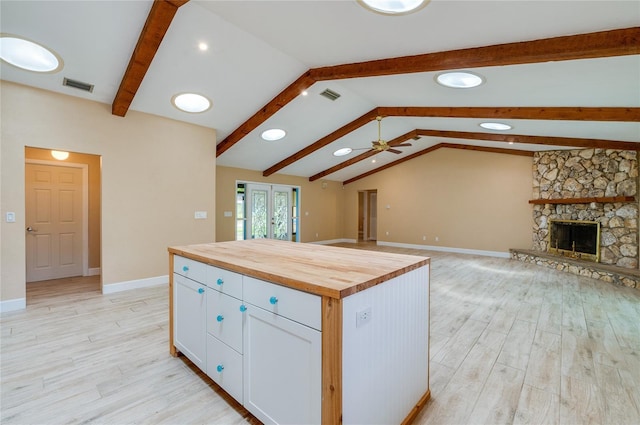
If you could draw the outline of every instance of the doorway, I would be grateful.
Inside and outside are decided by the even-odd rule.
[[[30,283],[83,276],[97,276],[101,275],[100,258],[101,252],[100,223],[100,187],[101,161],[100,156],[63,151],[64,159],[55,158],[52,151],[48,149],[25,147],[25,206],[26,282]]]
[[[377,241],[377,190],[366,190],[364,191],[358,191],[358,241]]]
[[[261,239],[266,238],[299,242],[298,210],[300,191],[299,187],[283,185],[273,185],[258,183],[237,182],[236,187],[236,240],[251,239]]]

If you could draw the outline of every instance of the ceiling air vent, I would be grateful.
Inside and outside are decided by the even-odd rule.
[[[422,136],[418,135],[414,137],[411,139],[418,141],[416,140],[420,140],[421,137]]]
[[[341,95],[338,93],[329,89],[325,89],[324,91],[320,93],[320,95],[325,97],[333,101],[334,101],[340,97]]]
[[[94,85],[82,82],[75,80],[69,79],[65,77],[63,80],[63,86],[66,86],[75,88],[86,91],[92,93],[94,86]]]

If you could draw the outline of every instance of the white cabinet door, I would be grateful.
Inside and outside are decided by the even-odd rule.
[[[174,273],[174,344],[178,350],[186,356],[198,367],[202,370],[205,370],[206,353],[206,319],[205,315],[206,311],[206,287],[192,280]]]
[[[247,307],[244,334],[244,406],[265,424],[321,424],[321,332],[300,324],[250,304]]]

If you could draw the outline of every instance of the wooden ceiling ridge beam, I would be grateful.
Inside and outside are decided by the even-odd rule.
[[[179,7],[185,4],[189,0],[154,0],[150,11],[119,87],[112,104],[112,114],[123,117],[125,116],[141,84],[164,37]]]
[[[533,144],[582,148],[595,148],[625,150],[640,151],[640,143],[600,139],[578,138],[551,136],[541,136],[510,134],[504,134],[473,132],[449,131],[422,129],[417,129],[416,133],[420,136],[476,140],[493,141],[511,143]]]
[[[521,150],[496,148],[448,143],[440,143],[392,162],[344,181],[343,186],[353,182],[390,168],[410,160],[430,153],[441,148],[446,148],[466,150],[471,150],[484,152],[506,154],[524,156],[533,156],[534,152]]]
[[[322,171],[308,178],[311,183],[312,182],[340,170],[366,159],[383,151],[368,150],[368,151],[340,163],[332,167]],[[416,130],[412,130],[386,143],[390,146],[395,146],[411,139],[417,136]]]
[[[319,81],[410,73],[470,68],[485,66],[497,66],[555,61],[640,54],[640,27],[629,28],[513,43],[401,57],[310,69],[301,76],[218,144],[216,156],[219,156],[295,98],[303,91]]]
[[[629,28],[511,43],[415,55],[312,69],[312,76],[317,80],[329,80],[438,71],[449,69],[458,69],[512,65],[618,56],[640,54],[640,27]]]
[[[471,118],[525,119],[542,120],[594,121],[640,122],[640,108],[634,107],[548,107],[542,106],[540,107],[378,107],[379,114],[383,116],[428,117]]]
[[[375,119],[378,115],[378,108],[375,108],[364,114],[331,133],[274,165],[263,172],[263,176],[268,176],[303,158],[355,130]]]

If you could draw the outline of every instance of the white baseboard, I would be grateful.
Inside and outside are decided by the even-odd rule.
[[[417,249],[446,252],[475,255],[504,258],[510,258],[510,253],[508,252],[492,251],[457,248],[438,246],[434,246],[414,244],[395,243],[391,242],[377,241],[377,245],[390,246],[395,247]]]
[[[356,243],[356,239],[348,239],[344,238],[342,239],[338,239],[319,241],[310,242],[308,243],[324,245],[339,243]]]
[[[19,298],[10,300],[0,301],[0,313],[8,312],[12,311],[23,310],[26,308],[26,298]]]
[[[101,273],[101,268],[99,267],[95,268],[89,268],[86,276],[93,276],[100,275]]]
[[[111,284],[107,284],[103,285],[102,292],[103,294],[107,294],[129,290],[161,285],[167,285],[169,281],[168,275],[164,275],[162,276],[154,277],[134,280],[122,282]]]

